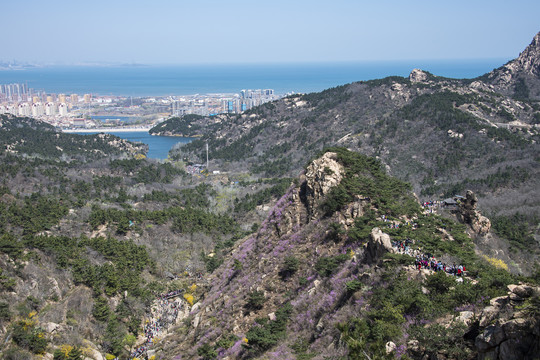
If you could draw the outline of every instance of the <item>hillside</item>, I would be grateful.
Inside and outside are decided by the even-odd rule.
[[[198,162],[205,159],[205,144],[209,143],[211,166],[216,170],[246,171],[263,176],[295,176],[315,153],[328,146],[339,145],[381,159],[391,174],[411,183],[415,192],[422,200],[452,196],[471,188],[486,200],[482,205],[492,214],[533,213],[538,214],[540,201],[538,193],[538,134],[540,122],[540,81],[537,70],[540,59],[537,34],[532,43],[516,60],[477,79],[465,80],[442,78],[417,69],[413,70],[408,78],[394,77],[345,85],[317,93],[292,96],[245,112],[239,115],[219,115],[207,118],[195,117],[174,118],[158,126],[172,134],[202,137],[179,150],[175,158]]]
[[[513,294],[508,301],[506,286],[519,280],[501,268],[500,263],[489,264],[493,259],[476,256],[472,240],[465,233],[465,227],[453,220],[424,211],[415,200],[406,184],[387,175],[379,161],[336,147],[310,163],[300,178],[275,205],[257,233],[242,240],[208,279],[205,290],[178,327],[155,348],[155,353],[166,358],[197,359],[387,359],[405,356],[415,359],[428,358],[462,359],[483,358],[499,352],[515,354],[504,359],[533,359],[540,344],[538,335],[533,335],[540,324],[537,319],[520,317],[537,311],[540,287],[508,286],[522,297]],[[448,269],[436,271],[415,265],[415,260],[434,257]],[[515,326],[513,331],[494,341],[489,335],[503,327]],[[503,314],[501,306],[510,307],[512,315],[517,304],[523,304],[522,313],[513,318]],[[466,266],[465,276],[449,275],[451,264]],[[221,255],[217,249],[211,257]],[[497,317],[499,322],[491,325]]]
[[[228,242],[230,246],[247,232],[228,214],[241,214],[247,210],[235,212],[228,204],[232,189],[193,177],[174,163],[161,163],[145,159],[146,147],[104,134],[86,136],[57,133],[49,126],[33,119],[4,116],[0,120],[0,169],[0,332],[0,352],[2,359],[26,359],[72,353],[70,359],[78,359],[78,351],[91,359],[102,360],[107,353],[126,357],[132,347],[143,342],[142,329],[144,319],[153,319],[157,294],[190,288],[206,267],[201,258],[201,251],[209,251],[219,242]],[[255,207],[249,200],[268,201],[282,191],[279,182],[237,185],[233,193],[241,199],[255,189],[262,189],[265,194],[236,202],[237,207],[249,210]],[[245,227],[249,228],[258,219],[255,215]]]
[[[45,159],[62,159],[66,161],[76,160],[94,160],[113,155],[119,156],[124,153],[134,155],[138,153],[146,153],[147,149],[146,145],[134,144],[109,134],[99,134],[83,137],[79,135],[56,132],[53,126],[30,118],[23,118],[2,114],[0,118],[0,144],[3,154],[24,154],[29,157]]]
[[[530,44],[515,60],[476,79],[452,79],[440,77],[415,68],[408,78],[396,77],[348,84],[316,93],[297,95],[263,105],[240,114],[224,114],[206,118],[189,116],[169,120],[160,125],[169,134],[180,134],[184,136],[200,136],[200,139],[180,148],[171,157],[186,162],[205,162],[207,142],[209,146],[210,170],[242,172],[262,178],[269,177],[296,176],[317,152],[331,146],[341,146],[381,160],[390,174],[411,184],[414,192],[422,201],[437,200],[464,194],[466,190],[473,190],[480,200],[480,209],[492,219],[495,229],[487,236],[497,238],[497,250],[506,261],[518,263],[525,273],[537,262],[540,237],[537,224],[540,212],[539,132],[540,128],[540,80],[537,69],[540,61],[539,33]]]

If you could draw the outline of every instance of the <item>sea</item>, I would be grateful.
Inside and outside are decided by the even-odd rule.
[[[113,95],[139,97],[223,93],[238,93],[243,89],[273,89],[277,94],[314,92],[356,81],[375,79],[391,76],[406,76],[416,67],[430,72],[435,75],[453,78],[473,78],[484,74],[504,64],[509,59],[482,59],[480,60],[433,60],[324,63],[262,64],[155,66],[52,66],[27,68],[20,70],[0,70],[0,84],[27,83],[29,88],[43,90],[48,93]]]
[[[132,65],[112,66],[49,66],[25,68],[20,70],[0,70],[0,84],[25,83],[34,90],[42,90],[47,93],[84,94],[144,97],[228,93],[238,93],[243,89],[273,89],[276,94],[301,93],[315,92],[356,81],[376,79],[391,76],[408,76],[412,69],[419,68],[430,72],[435,75],[453,78],[475,78],[505,64],[509,59],[497,59],[459,60],[423,60],[359,62],[270,64],[195,65],[159,66]],[[148,158],[166,159],[169,149],[176,144],[191,141],[191,139],[150,136],[143,132],[119,132],[114,135],[133,141],[140,141],[149,145]]]

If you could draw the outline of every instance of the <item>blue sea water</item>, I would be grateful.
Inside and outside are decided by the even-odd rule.
[[[110,121],[117,121],[117,120],[122,122],[129,123],[134,121],[137,120],[137,117],[124,116],[108,115],[91,115],[90,117],[95,120],[98,120],[103,122]]]
[[[111,134],[130,141],[137,142],[141,142],[147,144],[149,148],[147,155],[148,158],[158,159],[163,160],[167,158],[169,150],[175,145],[180,143],[183,144],[191,142],[193,138],[174,137],[166,136],[153,136],[146,132],[109,132]],[[77,133],[83,135],[95,134],[96,133]]]
[[[0,84],[17,83],[27,83],[30,88],[51,93],[81,94],[88,93],[102,95],[145,96],[157,96],[220,93],[237,93],[242,89],[273,89],[280,94],[291,92],[314,92],[356,81],[382,78],[388,76],[407,76],[413,68],[421,68],[436,75],[454,78],[474,78],[504,64],[507,59],[484,59],[480,60],[439,60],[405,61],[290,64],[242,65],[128,66],[56,66],[0,71]]]

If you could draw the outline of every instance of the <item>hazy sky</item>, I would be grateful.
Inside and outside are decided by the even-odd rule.
[[[73,63],[82,62],[109,62],[153,64],[279,62],[436,59],[514,58],[528,45],[540,28],[540,0],[466,0],[441,1],[435,0],[418,1],[412,0],[286,0],[162,0],[146,1],[128,0],[13,1],[2,0],[0,4],[0,24],[3,34],[0,39],[0,61],[55,62]]]

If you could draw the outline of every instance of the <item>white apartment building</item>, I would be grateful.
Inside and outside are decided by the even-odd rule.
[[[17,114],[20,116],[30,116],[31,114],[31,108],[29,104],[27,103],[19,103],[18,106],[18,110]]]

